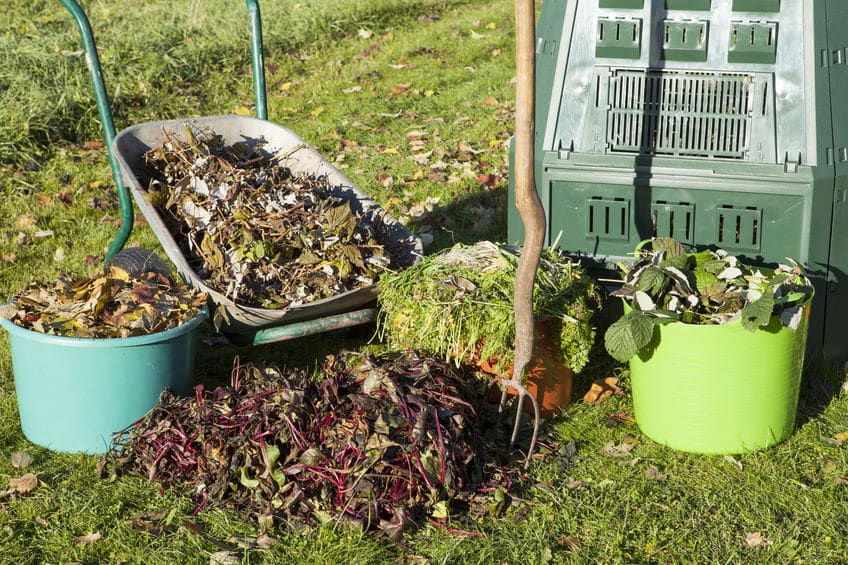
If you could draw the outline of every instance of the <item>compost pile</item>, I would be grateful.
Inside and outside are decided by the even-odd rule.
[[[502,498],[511,480],[509,466],[504,460],[499,467],[482,433],[495,433],[480,411],[492,406],[479,382],[459,374],[440,362],[408,355],[391,359],[344,353],[326,358],[320,383],[301,372],[282,372],[273,367],[235,363],[231,385],[210,390],[197,385],[194,398],[182,398],[165,391],[158,406],[116,440],[116,447],[102,461],[105,472],[138,469],[163,485],[185,487],[195,493],[198,511],[207,505],[226,505],[267,526],[278,520],[290,526],[339,521],[364,530],[380,531],[398,540],[406,526],[428,519],[444,518],[450,510],[472,507],[497,493]]]
[[[192,267],[206,284],[239,304],[270,309],[279,309],[311,302],[373,284],[391,262],[390,255],[379,242],[378,226],[366,221],[352,210],[350,202],[333,195],[326,177],[296,176],[260,147],[245,144],[225,145],[219,135],[196,135],[187,128],[185,143],[167,131],[165,144],[144,153],[145,162],[155,173],[149,184],[147,198],[164,213],[171,231]]]
[[[153,334],[175,328],[195,317],[206,304],[206,296],[161,274],[149,272],[134,277],[118,267],[110,267],[88,278],[60,279],[51,283],[36,281],[28,285],[0,310],[0,316],[7,318],[25,329],[47,334],[80,338],[121,338]]]
[[[412,347],[459,363],[495,359],[499,370],[513,363],[515,338],[514,287],[520,249],[482,240],[472,245],[458,244],[443,252],[428,256],[412,267],[383,277],[380,282],[380,332],[392,349],[400,351]],[[534,316],[549,319],[564,362],[577,373],[588,363],[596,335],[592,317],[602,304],[601,290],[578,264],[552,246],[543,250],[534,286]]]

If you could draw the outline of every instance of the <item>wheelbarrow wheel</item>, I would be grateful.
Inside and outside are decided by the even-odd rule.
[[[170,269],[163,259],[159,255],[152,251],[139,247],[130,247],[122,250],[113,256],[109,262],[108,266],[122,269],[132,276],[137,277],[150,272],[156,273],[164,276],[170,278],[172,277]]]

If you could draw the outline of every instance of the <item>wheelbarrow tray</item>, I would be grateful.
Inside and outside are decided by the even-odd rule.
[[[149,150],[163,145],[166,131],[173,138],[185,141],[187,127],[194,132],[211,132],[221,136],[224,143],[231,146],[240,143],[260,145],[264,151],[282,158],[280,164],[289,167],[294,174],[305,174],[326,177],[334,194],[350,202],[353,211],[375,225],[381,224],[382,243],[400,265],[409,266],[421,258],[422,242],[387,213],[372,199],[359,190],[349,179],[293,131],[269,121],[246,116],[224,115],[141,123],[125,129],[114,138],[112,149],[119,162],[122,176],[141,212],[153,230],[167,255],[187,283],[208,294],[213,312],[213,320],[217,320],[223,333],[243,333],[340,314],[359,308],[375,300],[379,291],[376,284],[354,289],[320,300],[283,309],[266,309],[241,305],[206,285],[190,265],[159,212],[146,198],[146,187],[155,172],[144,162],[144,154]],[[215,312],[219,308],[224,309],[223,316]]]

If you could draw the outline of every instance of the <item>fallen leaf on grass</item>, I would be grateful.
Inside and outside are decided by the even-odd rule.
[[[24,451],[16,451],[10,456],[12,467],[19,469],[24,468],[32,464],[33,458],[28,452]],[[0,317],[3,317],[3,313],[0,311]]]
[[[26,230],[33,229],[36,225],[36,221],[34,215],[29,213],[25,213],[18,216],[13,222],[13,227],[19,230]]]
[[[245,549],[268,549],[274,546],[277,542],[277,540],[267,534],[262,534],[257,537],[240,537],[234,536],[230,537],[228,541],[240,548]]]
[[[743,543],[746,548],[753,548],[770,545],[771,541],[766,538],[761,532],[754,532],[750,533],[746,533],[746,537]]]
[[[657,467],[651,464],[647,468],[645,474],[648,479],[652,480],[665,481],[668,476],[657,468]]]
[[[595,380],[589,390],[583,397],[584,402],[596,404],[599,403],[606,398],[614,394],[617,395],[624,394],[621,388],[617,386],[619,379],[615,377],[605,377],[607,378]]]
[[[27,473],[18,478],[10,478],[8,483],[10,490],[23,494],[25,494],[33,490],[38,484],[37,476],[31,473]]]
[[[75,542],[82,545],[89,544],[99,541],[102,537],[102,534],[99,532],[93,532],[95,533],[90,533],[84,536],[75,536],[74,539]]]
[[[742,463],[730,455],[724,455],[724,460],[731,464],[735,466],[741,471],[743,467]]]
[[[580,545],[579,539],[573,536],[568,535],[557,538],[557,543],[562,547],[572,550],[579,549]]]
[[[577,479],[569,477],[565,482],[564,486],[570,490],[583,490],[589,486],[587,482]]]
[[[223,550],[210,554],[210,559],[209,561],[210,565],[236,565],[241,563],[241,559],[236,552],[227,550]]]
[[[635,444],[623,441],[617,445],[616,443],[611,441],[604,444],[603,449],[604,454],[613,457],[623,457],[629,455],[632,450],[635,446]]]

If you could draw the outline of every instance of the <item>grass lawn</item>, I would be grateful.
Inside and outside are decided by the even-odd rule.
[[[278,543],[269,549],[241,549],[237,539],[259,536],[259,526],[221,508],[194,514],[190,495],[149,485],[143,476],[129,476],[110,483],[96,478],[96,457],[55,453],[30,444],[20,431],[8,337],[0,336],[0,489],[27,471],[38,475],[38,486],[24,495],[0,490],[0,563],[210,563],[210,556],[225,550],[245,563],[791,563],[848,563],[848,396],[843,369],[817,368],[804,377],[796,432],[778,447],[733,458],[684,454],[654,444],[625,416],[633,414],[626,371],[601,360],[575,383],[575,399],[587,392],[593,378],[617,374],[625,392],[597,404],[577,402],[545,424],[548,432],[575,451],[535,459],[517,502],[504,517],[473,524],[483,537],[458,536],[428,524],[406,536],[405,546],[329,524],[306,532],[270,531]],[[314,1],[274,0],[263,4],[270,119],[297,132],[393,214],[426,239],[430,252],[457,242],[506,239],[507,142],[513,127],[513,4],[494,0],[334,0]],[[10,0],[0,17],[0,299],[14,295],[31,277],[91,272],[116,232],[120,215],[76,27],[56,0]],[[96,2],[84,2],[97,38],[118,131],[137,122],[178,117],[253,112],[246,19],[243,3],[220,0],[160,0]],[[233,358],[270,361],[282,366],[314,368],[327,353],[370,346],[371,327],[250,348],[199,345],[195,382],[218,383],[228,379]],[[158,242],[139,216],[129,242],[157,250]],[[13,467],[12,453],[25,449],[35,460],[26,470]],[[608,443],[631,446],[623,457],[609,455]]]

